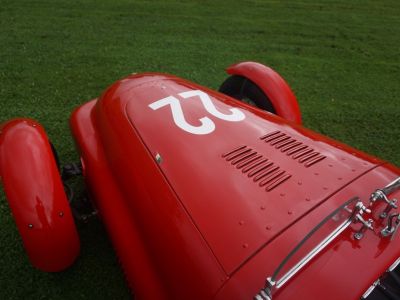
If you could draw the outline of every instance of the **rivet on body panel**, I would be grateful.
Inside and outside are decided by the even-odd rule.
[[[28,224],[28,228],[31,229],[33,228],[33,224]]]
[[[239,225],[241,225],[241,226],[245,224],[245,223],[242,219],[240,222],[239,220]]]
[[[59,217],[63,217],[64,215],[64,213],[63,212],[59,212]]]
[[[265,230],[271,230],[272,227],[269,225],[268,224],[265,228],[267,229]]]
[[[264,205],[260,207],[261,210],[265,210],[266,208]]]
[[[283,197],[285,196],[285,193],[280,193],[280,196]]]
[[[290,215],[294,214],[293,213],[293,212],[289,210],[288,213]]]
[[[310,201],[312,199],[308,198],[305,198],[306,201]]]
[[[248,244],[246,243],[245,243],[241,246],[244,248],[248,248]]]
[[[162,158],[160,154],[158,153],[156,153],[155,158],[156,162],[159,164],[163,163],[162,162]]]

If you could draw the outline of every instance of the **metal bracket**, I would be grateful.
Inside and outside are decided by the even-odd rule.
[[[359,214],[357,214],[356,217],[357,222],[359,222],[363,224],[359,231],[354,234],[354,238],[358,240],[362,239],[366,230],[368,229],[370,230],[374,230],[373,225],[372,227],[373,221],[372,219],[364,220],[364,218]]]
[[[398,213],[396,213],[391,215],[388,218],[388,222],[386,227],[381,231],[381,235],[384,237],[392,236],[391,237],[391,239],[392,241],[397,231],[400,226],[400,214]]]
[[[389,213],[392,209],[396,209],[399,207],[395,204],[397,203],[397,199],[390,200],[387,196],[383,190],[378,189],[373,193],[372,193],[370,198],[371,204],[372,204],[378,201],[384,201],[387,205],[386,207],[380,215],[379,217],[383,219],[387,217]]]
[[[377,189],[376,191],[371,194],[370,198],[370,202],[373,203],[378,202],[376,201],[382,200],[388,202],[387,196],[386,195],[381,189]]]
[[[387,205],[386,207],[380,215],[379,217],[382,219],[386,218],[389,214],[389,212],[393,209],[397,209],[398,207],[396,203],[397,203],[397,199],[389,200],[388,195],[400,189],[400,178],[397,178],[397,179],[382,189],[378,189],[370,195],[370,206],[376,202],[379,201],[384,201]]]
[[[371,202],[375,202],[378,200],[382,200],[388,196],[386,195],[388,195],[400,189],[400,177],[395,180],[382,189],[379,189],[374,192],[371,196],[370,199]]]
[[[384,219],[385,218],[388,216],[389,212],[393,209],[397,209],[399,207],[395,204],[397,203],[397,199],[394,199],[392,200],[388,202],[387,201],[387,205],[383,212],[380,214],[380,218]]]
[[[356,205],[353,212],[352,217],[352,222],[355,223],[362,223],[362,227],[359,230],[359,231],[354,234],[354,238],[358,240],[362,239],[364,235],[364,234],[367,229],[372,230],[374,229],[372,225],[374,220],[370,219],[366,220],[362,216],[364,212],[370,214],[371,210],[366,207],[360,200]]]

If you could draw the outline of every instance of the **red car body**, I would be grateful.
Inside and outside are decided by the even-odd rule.
[[[170,75],[150,73],[132,75],[115,83],[98,98],[83,105],[73,112],[70,122],[73,135],[81,157],[85,181],[93,202],[108,231],[130,286],[138,299],[251,299],[258,294],[279,264],[298,243],[323,219],[347,200],[356,196],[367,206],[372,193],[400,177],[400,170],[394,166],[303,127],[299,110],[293,94],[280,77],[271,70],[257,64],[246,63],[228,68],[230,73],[248,77],[268,95],[278,115],[266,112],[225,95]],[[40,125],[29,120],[17,120],[3,125],[0,140],[0,169],[6,193],[30,258],[34,265],[47,271],[58,271],[72,263],[80,248],[76,231],[70,229],[72,219],[45,134]],[[273,299],[359,299],[367,290],[400,256],[400,236],[384,237],[380,234],[388,222],[378,216],[387,205],[382,200],[371,208],[370,218],[374,221],[374,229],[366,231],[363,238],[359,240],[354,237],[362,224],[354,223],[349,226],[288,281],[284,286],[274,292]],[[33,161],[32,173],[21,174],[18,170]],[[62,241],[49,243],[44,237],[49,234]],[[9,156],[16,153],[25,159],[10,161]],[[400,196],[400,190],[390,193],[391,198]],[[28,139],[30,150],[22,150]],[[16,197],[26,199],[17,205]],[[398,212],[396,206],[390,213]]]

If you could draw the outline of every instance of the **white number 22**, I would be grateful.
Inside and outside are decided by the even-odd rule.
[[[215,123],[210,118],[206,117],[199,119],[201,126],[194,126],[188,123],[185,118],[179,99],[173,96],[169,96],[154,102],[149,105],[150,109],[156,110],[162,107],[169,105],[171,109],[174,122],[180,128],[190,133],[200,135],[209,134],[215,130]],[[225,114],[218,111],[210,98],[210,96],[204,92],[199,90],[192,90],[190,91],[184,92],[177,94],[181,97],[186,100],[197,96],[208,113],[218,118],[226,121],[235,122],[241,121],[245,119],[245,116],[243,112],[236,108],[230,108],[231,114]]]

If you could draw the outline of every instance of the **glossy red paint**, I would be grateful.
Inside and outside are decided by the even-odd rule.
[[[100,139],[92,121],[91,115],[96,99],[82,106],[74,111],[71,117],[71,129],[80,151],[81,159],[84,166],[85,181],[88,188],[94,204],[98,210],[101,218],[104,222],[118,255],[126,277],[131,288],[135,290],[135,295],[140,299],[165,299],[165,294],[152,264],[151,258],[144,247],[134,221],[128,209],[114,177],[111,172],[106,159]],[[122,171],[121,176],[129,176]]]
[[[296,99],[288,86],[278,74],[265,66],[253,63],[241,63],[228,69],[228,73],[245,76],[260,86],[277,107],[278,117],[201,86],[170,75],[151,73],[132,75],[113,84],[100,97],[77,108],[71,116],[70,125],[81,157],[86,185],[111,238],[130,286],[138,299],[253,299],[282,260],[309,231],[332,211],[354,196],[359,196],[366,205],[370,194],[400,176],[400,170],[394,166],[303,127]],[[352,235],[360,226],[353,224],[274,295],[274,300],[305,299],[359,299],[365,290],[400,256],[399,235],[391,242],[378,235],[384,225],[375,212],[376,230],[367,232],[364,239],[356,241]],[[5,126],[0,137],[0,169],[7,195],[14,199],[11,182],[25,178],[24,195],[51,187],[48,192],[51,199],[60,199],[60,183],[43,129],[31,121],[23,120]],[[28,157],[6,149],[24,149],[22,140],[29,140],[45,156],[35,156],[36,151],[28,151]],[[35,161],[36,170],[50,168],[49,177],[37,171],[21,175],[17,172],[29,161]],[[16,164],[10,158],[14,152],[24,158]],[[15,138],[14,131],[29,135],[29,139]],[[37,185],[27,178],[39,178],[41,184]],[[32,211],[32,201],[26,201],[27,211]],[[382,204],[377,204],[376,213],[383,209]],[[390,197],[400,197],[400,191]]]
[[[113,84],[100,98],[81,107],[72,115],[71,126],[85,166],[87,183],[121,260],[127,278],[139,299],[210,299],[214,298],[251,299],[264,285],[266,277],[271,275],[279,262],[304,235],[332,210],[349,198],[358,195],[365,201],[376,188],[384,186],[400,175],[399,170],[375,158],[280,118],[200,86],[176,77],[160,74],[137,74]],[[275,296],[277,300],[291,299],[298,289],[304,298],[321,297],[338,300],[345,294],[347,299],[357,299],[366,289],[399,255],[398,236],[394,242],[381,241],[377,234],[371,234],[359,243],[350,236],[350,229],[296,277],[303,286],[293,280]],[[261,183],[267,175],[258,181],[238,165],[246,159],[237,156],[228,161],[229,156],[223,156],[239,146],[246,146],[269,160],[292,177],[268,191]],[[240,112],[245,116],[241,121],[226,121],[207,110],[199,92],[194,97],[186,97],[192,90],[206,93],[215,109],[226,116]],[[309,149],[324,158],[307,167]],[[293,148],[282,152],[289,138],[301,144],[299,150]],[[214,125],[194,134],[190,126],[201,127],[206,123],[206,116]],[[347,260],[356,262],[346,277],[341,275]],[[314,283],[314,274],[327,273],[320,287]],[[356,273],[357,279],[349,289],[347,280]],[[360,272],[365,259],[374,266]],[[154,109],[159,100],[173,103]],[[180,106],[184,119],[179,119],[178,108],[171,105]],[[346,291],[337,287],[345,284]],[[179,100],[171,100],[170,95]]]
[[[27,253],[32,264],[39,269],[48,272],[55,272],[60,271],[70,266],[79,254],[79,240],[72,215],[51,148],[44,130],[38,123],[28,119],[20,119],[11,121],[1,126],[0,143],[0,173],[7,198]]]
[[[209,299],[216,293],[221,284],[227,277],[221,268],[196,227],[157,166],[154,160],[129,122],[120,122],[118,113],[121,102],[115,101],[115,105],[103,105],[101,100],[96,104],[91,102],[76,110],[71,119],[71,126],[86,168],[86,181],[98,209],[109,233],[119,257],[128,281],[138,299],[182,299],[190,297],[194,299]]]
[[[232,65],[226,69],[227,73],[231,75],[237,75],[245,77],[258,85],[261,89],[268,97],[272,103],[278,115],[290,121],[301,124],[302,122],[300,109],[296,98],[286,81],[275,71],[273,69],[256,62],[243,62]]]
[[[153,81],[153,76],[148,76],[148,82],[136,86],[134,80],[131,81],[132,89],[121,93],[112,89],[99,101],[99,107],[106,109],[114,104],[116,98],[123,103],[124,111],[120,113],[120,120],[126,118],[140,134],[141,138],[154,158],[158,152],[163,160],[159,167],[177,194],[227,274],[231,274],[258,249],[281,232],[296,220],[346,184],[374,167],[379,163],[372,160],[366,161],[347,152],[331,146],[314,133],[301,134],[296,127],[290,126],[280,118],[272,115],[262,117],[255,114],[260,111],[245,107],[240,102],[225,98],[213,91],[207,91],[218,110],[227,114],[232,106],[242,109],[246,119],[240,122],[229,122],[212,117],[216,130],[207,135],[192,134],[177,127],[174,122],[168,106],[155,111],[149,109],[149,105],[160,99],[183,92],[201,89],[201,87],[183,80],[170,78],[166,76],[161,80]],[[224,154],[244,144],[263,156],[292,177],[270,192],[266,192],[260,185],[269,174],[259,172],[252,176],[252,172],[244,173],[230,162],[221,157]],[[260,138],[277,130],[325,155],[325,159],[309,168],[287,155],[289,151],[284,153],[279,149]],[[194,124],[207,114],[197,96],[180,102],[188,123]],[[314,201],[292,201],[297,197],[310,197]],[[266,220],[274,225],[272,230],[265,231]],[[128,134],[132,134],[126,128],[124,139],[129,140]],[[330,180],[333,176],[337,177],[341,176],[343,180]],[[288,210],[293,210],[294,214],[288,216]],[[213,222],[209,220],[218,220],[218,226]],[[313,172],[318,172],[320,176],[315,176]],[[285,198],[279,195],[285,192]],[[266,207],[262,212],[260,206]],[[118,116],[115,110],[113,117]]]

